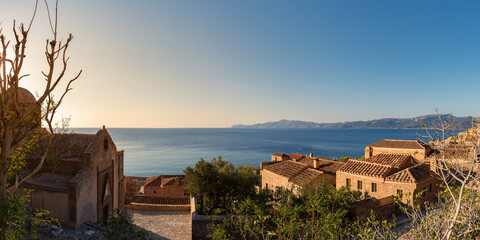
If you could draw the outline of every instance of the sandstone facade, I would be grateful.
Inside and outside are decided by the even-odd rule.
[[[431,201],[435,199],[439,190],[439,181],[426,163],[419,163],[409,155],[385,154],[380,154],[365,160],[366,161],[349,160],[344,167],[337,171],[336,188],[348,187],[352,190],[357,190],[368,193],[368,195],[374,198],[379,199],[391,196],[400,196],[403,203],[414,201],[421,204],[426,201]]]
[[[385,154],[405,154],[412,155],[416,159],[420,161],[424,160],[428,157],[431,152],[431,147],[427,144],[421,141],[415,140],[397,140],[385,139],[380,141],[366,146],[365,151],[365,158],[369,158],[376,155],[384,153]]]
[[[115,209],[123,210],[124,206],[125,184],[123,172],[124,160],[124,151],[118,151],[108,131],[104,127],[95,134],[63,134],[55,135],[54,146],[51,151],[51,157],[54,161],[44,165],[40,174],[27,181],[27,186],[33,189],[31,203],[32,209],[44,209],[53,211],[67,227],[76,228],[86,221],[98,221],[113,213]],[[36,158],[32,156],[33,164]]]

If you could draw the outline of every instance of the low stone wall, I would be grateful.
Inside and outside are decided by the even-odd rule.
[[[196,199],[192,197],[190,201],[191,207],[190,206],[191,212],[191,216],[192,221],[191,225],[192,233],[192,239],[194,240],[198,240],[207,239],[208,233],[208,225],[214,222],[219,222],[223,221],[226,217],[227,216],[222,215],[211,217],[213,216],[207,216],[198,214],[196,211]]]
[[[125,206],[126,209],[136,210],[153,211],[190,211],[190,206],[191,206],[189,197],[173,198],[165,198],[146,196],[134,196],[132,199],[130,204]]]
[[[153,211],[190,211],[190,205],[171,205],[155,204],[135,203],[132,202],[130,205],[125,205],[125,209],[134,210]]]

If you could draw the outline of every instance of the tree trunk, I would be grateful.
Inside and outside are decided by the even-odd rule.
[[[4,130],[3,143],[1,147],[0,154],[0,182],[1,186],[0,187],[0,204],[4,204],[3,203],[6,199],[6,191],[8,166],[9,167],[8,159],[10,152],[11,144],[13,135],[11,127],[5,126],[3,130]]]

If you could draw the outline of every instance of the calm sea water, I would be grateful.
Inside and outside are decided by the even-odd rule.
[[[313,153],[314,155],[332,158],[338,158],[343,156],[360,157],[364,155],[364,149],[366,145],[384,139],[401,139],[412,140],[419,139],[418,134],[423,134],[425,130],[397,129],[238,129],[228,128],[198,129],[151,129],[129,128],[108,128],[110,133],[118,149],[125,149],[125,163],[124,174],[131,176],[150,176],[162,174],[182,174],[184,169],[188,166],[193,166],[201,157],[207,160],[220,155],[226,160],[236,165],[248,164],[258,168],[260,162],[269,161],[271,153],[282,152],[288,154],[297,152],[301,154]],[[87,128],[75,128],[74,133],[94,133],[99,129]]]

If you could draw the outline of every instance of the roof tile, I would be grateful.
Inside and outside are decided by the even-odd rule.
[[[301,163],[289,160],[283,160],[285,161],[281,161],[275,162],[264,167],[264,169],[277,174],[288,178],[289,179],[300,173],[304,169],[308,168],[308,165]]]
[[[394,169],[392,166],[384,165],[377,164],[364,161],[353,160],[349,160],[349,161],[337,171],[341,172],[350,173],[360,175],[375,177],[379,177],[384,178],[390,174]]]
[[[401,168],[407,166],[411,166],[414,161],[413,157],[411,155],[401,154],[379,154],[364,160],[367,162],[374,163],[382,165],[391,166],[395,168]]]
[[[428,165],[422,163],[403,170],[391,175],[386,178],[386,180],[390,181],[408,183],[417,183],[423,181],[432,177],[434,177],[434,174],[430,169]]]
[[[413,149],[424,149],[429,148],[429,145],[421,141],[415,140],[399,140],[385,139],[367,146],[372,147],[392,148]]]

